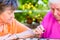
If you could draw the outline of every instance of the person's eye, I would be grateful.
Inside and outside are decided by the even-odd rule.
[[[11,13],[8,14],[11,15]]]
[[[59,12],[60,10],[59,8],[58,8],[57,9]]]
[[[13,12],[9,12],[9,15],[13,14],[11,13]]]
[[[52,8],[50,9],[53,11],[56,9]]]
[[[10,14],[8,15],[10,15],[14,12],[12,11],[8,13]]]

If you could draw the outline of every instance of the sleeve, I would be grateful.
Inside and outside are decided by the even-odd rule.
[[[15,19],[16,23],[17,33],[23,32],[29,30],[31,29],[29,28],[23,24],[22,24],[16,20]]]
[[[17,33],[16,32],[16,36],[19,38],[21,38],[25,37],[23,38],[29,37],[34,35],[33,31],[31,31],[33,30],[29,28],[23,24],[22,24],[16,20],[15,20]]]
[[[41,25],[46,29],[48,27],[46,27],[48,24],[50,18],[49,17],[50,14],[48,12],[44,17],[40,25]]]
[[[48,34],[47,31],[50,31],[48,30],[48,26],[50,19],[50,12],[48,12],[43,19],[42,23],[39,25],[42,25],[45,30],[46,31],[42,34],[42,38],[47,38]]]

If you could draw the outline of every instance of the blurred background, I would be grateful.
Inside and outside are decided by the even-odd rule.
[[[20,22],[29,27],[33,29],[37,27],[41,22],[46,14],[49,10],[48,4],[48,0],[20,0],[16,1],[18,2],[18,8],[15,12],[15,18]]]

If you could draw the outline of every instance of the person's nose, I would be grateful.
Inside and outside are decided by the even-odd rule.
[[[14,14],[11,14],[11,18],[14,18]]]
[[[55,8],[54,15],[58,15],[56,14],[58,13],[56,9]]]

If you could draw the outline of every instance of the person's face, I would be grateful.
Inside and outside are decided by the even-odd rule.
[[[56,20],[60,21],[60,4],[52,4],[50,5],[51,11],[52,11],[54,16],[56,19]]]
[[[14,17],[14,11],[10,9],[12,8],[8,7],[0,14],[0,19],[5,23],[11,23],[13,21]]]

